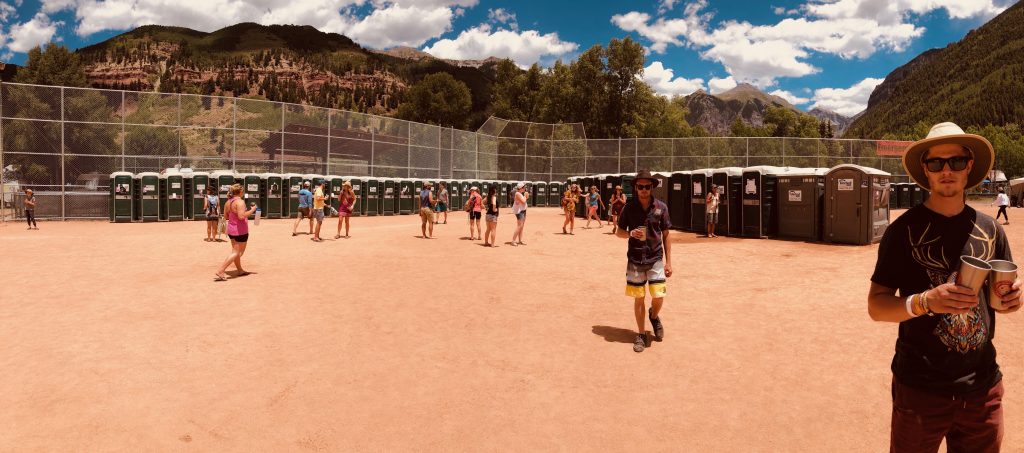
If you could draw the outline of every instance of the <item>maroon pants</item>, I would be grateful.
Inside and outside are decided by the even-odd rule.
[[[937,453],[944,436],[947,443],[947,451],[951,453],[964,452],[992,453],[999,452],[1004,429],[1002,406],[1003,387],[1001,381],[988,390],[961,397],[937,395],[902,385],[894,379],[892,384],[893,404],[891,427],[890,453],[919,452]]]

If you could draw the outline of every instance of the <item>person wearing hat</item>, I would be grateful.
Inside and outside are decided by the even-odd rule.
[[[1012,259],[1006,235],[997,221],[965,204],[965,191],[980,184],[992,168],[995,153],[987,138],[963,132],[956,124],[945,122],[932,127],[926,138],[909,145],[903,156],[903,167],[915,183],[932,193],[924,203],[908,210],[889,225],[881,240],[868,297],[868,315],[875,321],[900,323],[893,364],[890,452],[937,451],[944,437],[950,451],[998,452],[1004,428],[1001,402],[1003,394],[1002,378],[993,342],[996,314],[1006,315],[1020,309],[1021,279],[1016,279],[1009,293],[1001,297],[1003,309],[995,310],[987,299],[987,291],[978,291],[956,284],[954,274],[960,267],[960,256],[967,255],[986,261]]]
[[[341,239],[341,230],[343,223],[345,228],[345,238],[349,238],[350,218],[359,199],[355,194],[354,190],[350,181],[344,181],[342,185],[342,190],[339,196],[339,203],[337,231],[335,239]]]
[[[316,221],[315,232],[314,230],[312,241],[317,242],[321,242],[320,232],[325,215],[325,211],[324,210],[327,205],[326,181],[321,180],[314,190],[312,198],[313,198],[312,216]]]
[[[297,236],[297,228],[304,218],[309,220],[309,234],[313,234],[313,218],[311,210],[313,201],[313,193],[309,190],[310,186],[310,181],[304,181],[302,189],[298,191],[299,211],[299,215],[293,226],[292,236]]]
[[[707,238],[713,238],[718,237],[715,233],[715,227],[718,221],[718,213],[720,201],[720,196],[716,185],[712,184],[707,194],[705,202],[706,206]]]
[[[610,196],[608,203],[610,209],[609,218],[608,217],[609,222],[612,226],[612,234],[615,234],[617,230],[617,220],[627,200],[621,185],[616,185],[613,192]]]
[[[1005,190],[1002,186],[997,189],[999,193],[993,202],[993,204],[998,205],[999,209],[995,218],[998,222],[1000,216],[1004,217],[1004,221],[1003,225],[1007,225],[1009,224],[1007,212],[1007,208],[1010,204],[1010,198],[1005,194]]]
[[[515,246],[522,245],[526,245],[522,240],[523,229],[524,230],[527,207],[527,201],[530,195],[528,190],[526,190],[526,182],[519,182],[516,187],[512,209],[513,214],[517,217],[517,227],[511,241],[511,245]]]
[[[578,185],[574,183],[566,189],[563,195],[562,204],[565,216],[565,220],[563,224],[563,234],[573,234],[576,205],[579,201],[581,191]],[[569,231],[566,231],[566,226],[569,226]]]
[[[434,221],[433,207],[436,203],[436,200],[431,189],[433,184],[427,180],[423,185],[419,195],[420,205],[419,213],[421,218],[421,225],[422,237],[426,239],[432,238]]]
[[[467,201],[465,210],[469,213],[469,222],[470,240],[478,239],[482,239],[482,236],[480,223],[482,216],[482,197],[477,186],[473,186],[470,188],[469,199]],[[476,233],[474,237],[474,224],[476,229]]]
[[[24,211],[27,223],[28,223],[28,230],[34,229],[38,230],[35,216],[36,200],[32,189],[25,189],[25,197],[23,201],[24,205]]]
[[[638,335],[634,342],[633,348],[635,352],[642,352],[650,343],[645,331],[645,316],[650,319],[656,341],[662,341],[664,337],[663,326],[659,316],[666,291],[666,278],[672,276],[673,271],[671,263],[671,244],[668,238],[671,225],[669,210],[667,205],[653,196],[653,190],[660,182],[646,170],[641,170],[633,181],[634,197],[626,203],[618,220],[616,236],[628,239],[626,275],[626,295],[634,298],[634,312],[638,328]],[[645,310],[645,286],[649,289],[651,297],[651,310]]]

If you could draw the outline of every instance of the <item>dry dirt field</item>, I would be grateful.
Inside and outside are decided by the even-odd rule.
[[[626,241],[608,234],[611,228],[577,229],[574,236],[562,235],[557,208],[530,208],[524,247],[508,246],[515,218],[505,211],[500,218],[498,249],[467,240],[464,212],[435,227],[436,240],[421,240],[416,216],[353,218],[352,238],[314,243],[305,235],[290,237],[291,221],[277,219],[253,227],[244,264],[254,274],[214,283],[214,270],[228,252],[228,243],[206,243],[203,223],[110,224],[105,222],[41,222],[37,232],[11,221],[0,227],[0,371],[0,452],[119,451],[246,452],[259,451],[525,451],[878,452],[887,450],[890,413],[890,363],[898,325],[872,322],[866,312],[866,292],[878,248],[730,238],[704,239],[690,233],[672,232],[674,269],[663,314],[667,338],[638,355],[632,351],[632,300],[623,295]],[[1006,383],[1004,452],[1024,452],[1024,312],[999,318],[996,342]],[[1018,222],[1006,228],[1017,259],[1024,257],[1024,229]],[[326,237],[333,238],[336,222],[325,222]],[[1013,221],[1024,222],[1024,210],[1012,209]]]

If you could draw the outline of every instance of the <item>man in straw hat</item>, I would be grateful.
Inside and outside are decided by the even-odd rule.
[[[639,333],[633,345],[634,352],[642,352],[650,343],[645,331],[645,317],[650,319],[656,340],[661,341],[664,335],[661,320],[659,315],[666,292],[666,278],[672,276],[671,247],[668,237],[671,226],[669,211],[667,205],[653,196],[653,190],[660,182],[646,170],[641,170],[633,182],[635,196],[626,203],[618,220],[616,235],[621,238],[629,238],[627,255],[626,284],[626,295],[634,298],[634,311]],[[651,309],[645,310],[645,286],[649,287],[651,298]]]
[[[984,292],[953,284],[963,254],[983,260],[1011,260],[1010,248],[1002,228],[995,220],[965,204],[965,191],[980,184],[991,169],[994,158],[993,146],[983,137],[965,133],[956,124],[946,122],[933,126],[925,139],[912,143],[906,150],[902,161],[908,176],[932,194],[926,202],[905,212],[889,226],[881,241],[868,299],[868,312],[873,320],[900,323],[895,355],[892,362],[892,409],[890,450],[894,452],[936,452],[945,437],[949,451],[998,452],[1003,432],[1001,376],[993,343],[996,313],[1009,314],[1020,309],[1021,280],[1016,278],[1009,293],[1002,297],[1002,310],[993,309]]]
[[[433,206],[437,203],[432,191],[433,184],[427,180],[423,185],[419,194],[420,206],[419,214],[421,218],[421,224],[422,238],[431,239],[433,235],[434,215]]]

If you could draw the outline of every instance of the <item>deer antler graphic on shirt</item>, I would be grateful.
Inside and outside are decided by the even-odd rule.
[[[935,244],[941,239],[941,235],[930,239],[927,236],[931,226],[929,223],[919,236],[916,238],[908,225],[908,235],[911,248],[911,253],[914,260],[926,269],[929,279],[934,286],[941,284],[949,272],[950,266],[948,261],[941,246]],[[938,252],[937,256],[933,256],[934,252]]]
[[[977,240],[981,243],[981,250],[976,250],[973,242],[970,243],[970,255],[983,260],[988,261],[994,258],[996,236],[995,234],[996,228],[990,228],[991,232],[987,231],[983,228],[975,220],[970,237]]]

